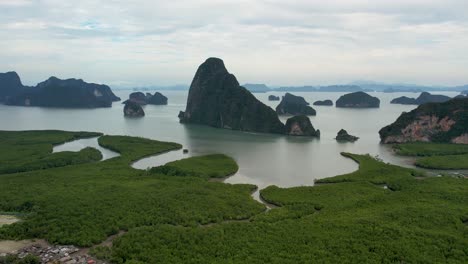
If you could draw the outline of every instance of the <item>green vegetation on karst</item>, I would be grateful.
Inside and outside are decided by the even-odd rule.
[[[123,156],[104,161],[50,169],[0,175],[0,211],[25,212],[24,221],[0,228],[0,238],[41,237],[56,243],[82,245],[96,244],[119,230],[129,231],[113,241],[113,247],[96,247],[91,253],[116,263],[464,263],[468,262],[468,179],[447,177],[426,177],[419,171],[386,164],[367,155],[343,154],[359,163],[359,171],[320,180],[316,186],[285,188],[271,186],[261,190],[262,199],[279,207],[267,211],[249,195],[256,188],[251,185],[233,185],[209,181],[212,172],[222,167],[225,175],[238,167],[231,159],[221,155],[191,158],[170,163],[171,167],[194,174],[181,177],[154,171],[138,171],[127,164],[142,157],[181,147],[177,144],[130,137],[104,136],[99,139],[100,144],[119,152]]]
[[[44,238],[53,243],[87,246],[99,243],[120,230],[127,230],[140,226],[150,226],[160,224],[166,224],[186,226],[194,226],[234,219],[247,219],[263,211],[264,207],[249,196],[255,187],[251,185],[230,185],[217,182],[210,182],[203,177],[178,177],[161,174],[153,174],[131,168],[129,163],[142,157],[179,148],[179,144],[162,142],[140,138],[113,136],[104,136],[99,139],[100,144],[119,152],[122,156],[104,161],[50,169],[0,175],[0,211],[11,212],[19,212],[23,214],[23,221],[0,228],[0,239]],[[16,132],[9,132],[9,143],[2,143],[2,147],[18,144],[24,138],[19,136],[14,140]],[[52,138],[49,132],[32,132],[36,140],[40,142],[43,138]],[[28,156],[17,156],[18,163],[28,160]],[[56,142],[63,138],[63,134],[57,134]],[[33,152],[37,145],[31,144],[29,151]],[[217,159],[213,159],[213,166],[217,167]],[[231,160],[230,166],[238,166]]]
[[[170,162],[163,166],[155,167],[150,169],[150,173],[162,173],[167,175],[176,176],[195,176],[213,178],[220,178],[233,174],[238,171],[238,167],[233,159],[225,155],[221,154],[213,154],[209,155],[189,158]]]
[[[406,143],[404,144],[398,144],[393,146],[393,147],[397,154],[407,156],[419,156],[423,157],[416,160],[415,165],[423,168],[448,170],[453,169],[468,169],[468,144],[453,144],[431,143]]]

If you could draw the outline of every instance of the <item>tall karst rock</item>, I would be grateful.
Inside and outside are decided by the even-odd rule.
[[[279,119],[275,111],[255,98],[248,90],[241,86],[234,75],[228,72],[222,60],[217,58],[209,58],[199,66],[191,84],[185,112],[180,112],[179,117],[181,123],[193,123],[228,129],[257,132],[285,134],[285,126]]]

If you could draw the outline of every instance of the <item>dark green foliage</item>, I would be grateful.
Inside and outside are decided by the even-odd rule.
[[[67,151],[55,153],[33,160],[30,160],[19,162],[12,161],[3,163],[0,166],[0,174],[23,172],[44,169],[67,166],[99,161],[102,159],[102,155],[100,151],[90,147],[88,147],[83,149],[78,152],[71,152]]]
[[[468,227],[464,221],[468,214],[468,180],[446,177],[415,179],[416,171],[382,163],[369,156],[343,154],[360,162],[360,169],[356,172],[324,180],[327,184],[311,187],[282,188],[271,186],[261,191],[261,196],[269,202],[281,206],[256,216],[249,222],[231,222],[205,227],[185,227],[169,225],[161,225],[136,228],[114,241],[111,260],[117,264],[136,260],[145,263],[466,263],[468,259]],[[391,190],[382,188],[382,183],[400,187]]]
[[[383,128],[378,132],[383,143],[396,143],[391,137],[394,136],[403,136],[401,131],[409,125],[423,117],[435,117],[439,119],[442,119],[447,117],[455,122],[448,131],[444,131],[438,128],[427,131],[425,133],[431,136],[428,138],[433,142],[449,143],[452,139],[468,132],[468,98],[462,98],[458,99],[454,99],[443,103],[429,103],[421,105],[417,108],[407,113],[403,113],[394,123]],[[417,141],[417,139],[407,138],[404,141]]]
[[[8,255],[4,257],[0,257],[0,264],[40,264],[41,262],[39,257],[31,255],[28,255],[23,258],[19,258],[15,255]]]
[[[468,154],[468,145],[464,144],[452,144],[434,143],[430,143],[416,142],[418,143],[413,143],[397,144],[393,146],[393,150],[394,149],[398,155],[411,156],[430,156],[447,155]]]
[[[160,224],[169,224],[187,226],[194,226],[234,219],[247,219],[264,210],[264,207],[249,196],[255,186],[247,185],[229,185],[218,182],[208,182],[204,175],[205,171],[195,172],[194,177],[177,177],[160,174],[149,174],[145,171],[136,170],[128,166],[131,162],[146,156],[180,148],[179,144],[162,142],[146,139],[121,136],[102,136],[98,142],[103,146],[119,152],[122,156],[101,162],[14,174],[0,174],[0,211],[21,213],[23,221],[0,228],[0,239],[44,238],[53,243],[87,246],[99,243],[120,230],[127,230],[140,226],[148,226]],[[29,134],[37,142],[49,141],[57,135],[55,142],[60,141],[62,134],[53,132],[36,131]],[[0,146],[9,148],[16,145],[24,139],[24,134],[13,132],[1,132],[11,140]],[[28,151],[33,152],[39,144],[32,144],[33,140],[29,139]],[[226,165],[226,160],[214,158],[213,163],[221,162]],[[29,156],[24,156],[22,161],[27,160]],[[211,164],[213,169],[220,165]]]
[[[359,163],[360,167],[358,171],[348,174],[317,180],[316,183],[327,183],[350,182],[369,182],[376,185],[400,185],[409,181],[414,181],[413,177],[420,176],[424,176],[423,172],[417,170],[409,169],[390,164],[385,164],[377,161],[372,157],[368,155],[357,155],[349,153],[340,153],[344,156],[352,159]]]
[[[464,154],[462,155],[451,155],[437,156],[425,157],[417,160],[415,164],[420,167],[434,169],[444,169],[448,170],[453,169],[468,169],[468,154]]]
[[[468,145],[464,144],[453,144],[431,143],[408,143],[404,144],[398,144],[393,147],[397,154],[408,156],[425,156],[415,161],[416,166],[432,169],[468,169]]]
[[[101,146],[116,152],[120,153],[122,158],[130,162],[135,161],[144,157],[182,148],[181,144],[169,142],[164,142],[137,137],[119,136],[114,136],[106,135],[99,138],[98,142]]]
[[[109,261],[112,257],[112,251],[110,247],[106,246],[97,246],[90,249],[90,254],[98,259],[103,260]]]
[[[235,173],[238,169],[236,162],[231,158],[225,155],[221,154],[215,154],[203,156],[193,157],[176,161],[170,162],[163,166],[155,167],[150,169],[150,173],[161,173],[166,175],[175,176],[194,176],[210,178],[222,178]]]
[[[353,108],[378,108],[380,105],[380,100],[376,97],[374,97],[364,92],[360,91],[352,93],[346,94],[340,97],[336,102],[336,107]]]
[[[92,254],[117,263],[466,263],[468,259],[468,180],[463,178],[441,177],[426,177],[418,171],[383,163],[368,155],[342,154],[359,162],[359,171],[321,180],[317,186],[286,188],[271,186],[261,191],[261,197],[278,208],[265,211],[265,207],[253,200],[250,195],[256,186],[248,185],[233,185],[208,181],[206,175],[223,167],[222,174],[234,171],[232,160],[220,155],[201,157],[173,162],[172,167],[182,171],[187,170],[197,175],[180,177],[132,169],[128,164],[142,157],[181,147],[177,144],[120,136],[104,136],[99,139],[100,144],[119,152],[122,156],[101,162],[21,173],[0,175],[0,211],[19,211],[24,216],[23,221],[0,228],[0,239],[10,239],[40,237],[54,243],[84,245],[96,244],[123,229],[128,232],[114,240],[112,248],[98,247],[92,250]],[[50,136],[45,131],[33,133],[37,141]],[[10,144],[15,144],[14,135],[10,135]]]
[[[101,160],[102,157],[100,152],[94,149],[88,148],[78,152],[66,152],[52,153],[53,146],[77,139],[94,137],[102,135],[101,133],[81,132],[71,132],[48,130],[50,131],[0,131],[0,143],[2,150],[0,153],[0,174],[5,173],[10,173],[27,171],[50,168]]]

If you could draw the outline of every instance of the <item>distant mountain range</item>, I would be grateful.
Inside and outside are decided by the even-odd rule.
[[[252,84],[246,83],[248,84],[241,85],[251,92],[255,93],[272,92],[351,92],[364,91],[368,92],[373,90],[366,89],[356,85],[341,85],[319,86],[285,86],[273,88],[268,87],[264,84]]]
[[[468,85],[460,86],[428,86],[408,84],[387,84],[369,81],[358,81],[343,85],[315,86],[293,86],[273,87],[269,87],[264,84],[253,84],[247,83],[242,85],[250,91],[255,93],[262,92],[338,92],[355,92],[360,91],[369,92],[374,91],[390,93],[395,92],[411,92],[418,93],[430,91],[445,91],[468,92]]]

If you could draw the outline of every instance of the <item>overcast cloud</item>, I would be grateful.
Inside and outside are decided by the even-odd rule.
[[[85,0],[75,1],[51,0],[0,0],[0,72],[16,70],[26,84],[34,84],[52,75],[62,78],[76,77],[95,82],[116,85],[189,84],[199,64],[209,56],[221,57],[230,71],[242,82],[266,83],[272,85],[293,85],[347,83],[356,80],[373,80],[393,83],[400,82],[433,85],[459,85],[468,83],[468,0],[462,0],[281,0],[256,0],[122,1],[118,0],[98,1]]]

